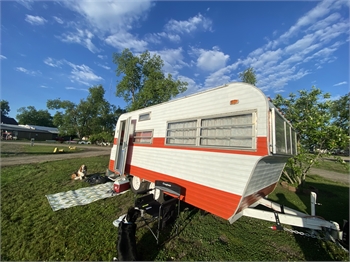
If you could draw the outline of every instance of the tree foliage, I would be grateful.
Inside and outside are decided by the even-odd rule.
[[[304,182],[307,174],[312,166],[316,165],[324,156],[329,155],[328,153],[337,148],[342,148],[347,144],[349,139],[345,130],[337,125],[332,120],[332,102],[328,93],[323,94],[321,90],[313,86],[310,91],[303,90],[298,91],[298,95],[291,93],[288,98],[284,98],[280,95],[277,95],[273,102],[276,107],[278,107],[285,116],[291,123],[298,133],[298,155],[290,159],[287,164],[286,168],[283,172],[285,178],[292,184],[300,184]],[[310,155],[310,150],[315,153]]]
[[[16,116],[16,120],[17,118],[19,124],[23,124],[43,126],[50,127],[54,127],[53,118],[50,113],[46,110],[36,110],[34,106],[29,106],[27,107],[22,107],[17,110],[18,114]]]
[[[255,86],[257,82],[256,77],[256,75],[254,69],[251,67],[249,67],[249,68],[240,73],[239,72],[239,76],[242,81],[243,82],[251,84]]]
[[[138,56],[133,55],[129,49],[125,49],[122,53],[113,53],[113,62],[117,65],[116,74],[118,77],[123,75],[122,79],[117,85],[116,90],[116,94],[118,97],[122,97],[127,104],[127,110],[130,111],[161,103],[169,100],[187,89],[187,84],[188,83],[173,79],[171,74],[165,76],[162,70],[164,63],[159,55],[153,55],[152,58],[148,50]]]
[[[54,110],[62,110],[56,112],[53,118],[53,122],[58,126],[61,135],[76,135],[80,138],[105,131],[108,132],[112,132],[115,125],[120,114],[121,114],[125,111],[119,108],[117,108],[104,99],[105,89],[100,85],[89,88],[89,94],[86,100],[82,99],[79,104],[74,104],[72,101],[56,99],[47,101],[47,108]]]
[[[349,133],[349,128],[350,108],[350,93],[348,93],[341,97],[337,100],[334,100],[332,103],[331,111],[334,122],[334,124],[345,130],[348,135]]]
[[[5,100],[1,100],[0,102],[1,112],[2,115],[7,116],[10,111],[10,109],[9,102]]]

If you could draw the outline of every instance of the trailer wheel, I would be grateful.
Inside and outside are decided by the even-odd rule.
[[[158,189],[152,189],[154,190],[150,191],[150,194],[153,194],[155,200],[159,202],[159,203],[163,203],[165,201],[164,199],[164,195],[163,191],[162,191]],[[150,188],[154,188],[155,186],[156,185],[152,182],[151,182],[148,187],[150,190]]]
[[[149,186],[149,182],[147,181],[142,181],[139,177],[135,176],[133,176],[130,183],[131,188],[132,192],[136,194],[137,193],[147,189]]]

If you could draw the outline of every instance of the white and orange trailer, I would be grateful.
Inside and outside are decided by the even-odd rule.
[[[120,116],[116,125],[114,141],[110,156],[108,172],[132,177],[131,182],[131,189],[135,192],[142,190],[151,185],[156,180],[162,180],[175,183],[185,188],[186,193],[182,200],[192,205],[233,222],[235,215],[273,191],[280,178],[283,169],[288,158],[296,154],[297,143],[295,133],[291,125],[278,111],[261,90],[249,84],[236,82],[153,106],[126,113]]]
[[[279,112],[261,90],[249,84],[236,82],[160,104],[123,114],[118,119],[107,173],[109,177],[119,177],[124,181],[125,176],[131,178],[130,184],[132,191],[137,192],[154,187],[155,180],[161,180],[177,184],[186,190],[181,200],[227,220],[232,223],[242,216],[246,216],[275,222],[280,230],[280,224],[285,224],[316,230],[326,230],[333,240],[341,240],[348,249],[349,239],[349,231],[348,220],[344,221],[343,230],[340,230],[339,224],[333,221],[327,221],[316,216],[315,210],[317,195],[311,191],[311,214],[306,214],[267,200],[266,196],[273,191],[279,180],[287,160],[297,153],[297,138],[292,126]],[[259,204],[274,210],[272,212],[256,209]],[[154,199],[161,198],[162,194],[153,189]]]

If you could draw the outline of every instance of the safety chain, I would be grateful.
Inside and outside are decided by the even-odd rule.
[[[304,236],[314,238],[319,240],[323,240],[325,241],[329,240],[329,237],[328,236],[322,237],[317,234],[311,234],[295,230],[286,228],[284,226],[283,230],[294,234],[298,234]]]
[[[339,247],[344,251],[348,253],[349,253],[349,250],[348,250],[331,236],[332,235],[328,234],[324,237],[322,237],[315,233],[316,234],[311,234],[295,230],[286,228],[283,228],[284,231],[289,232],[294,234],[298,234],[304,236],[314,238],[320,240],[327,241],[329,240],[336,244]]]

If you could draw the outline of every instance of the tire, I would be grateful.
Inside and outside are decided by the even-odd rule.
[[[147,181],[143,181],[138,177],[137,176],[133,176],[130,182],[130,187],[132,192],[136,194],[144,190],[148,189],[149,185],[149,182]]]
[[[160,191],[159,189],[155,189],[151,191],[150,190],[150,194],[153,194],[155,200],[159,202],[159,203],[163,203],[165,201],[164,199],[164,195],[163,191]],[[154,188],[155,184],[152,182],[151,182],[148,187],[148,189],[150,188]]]

